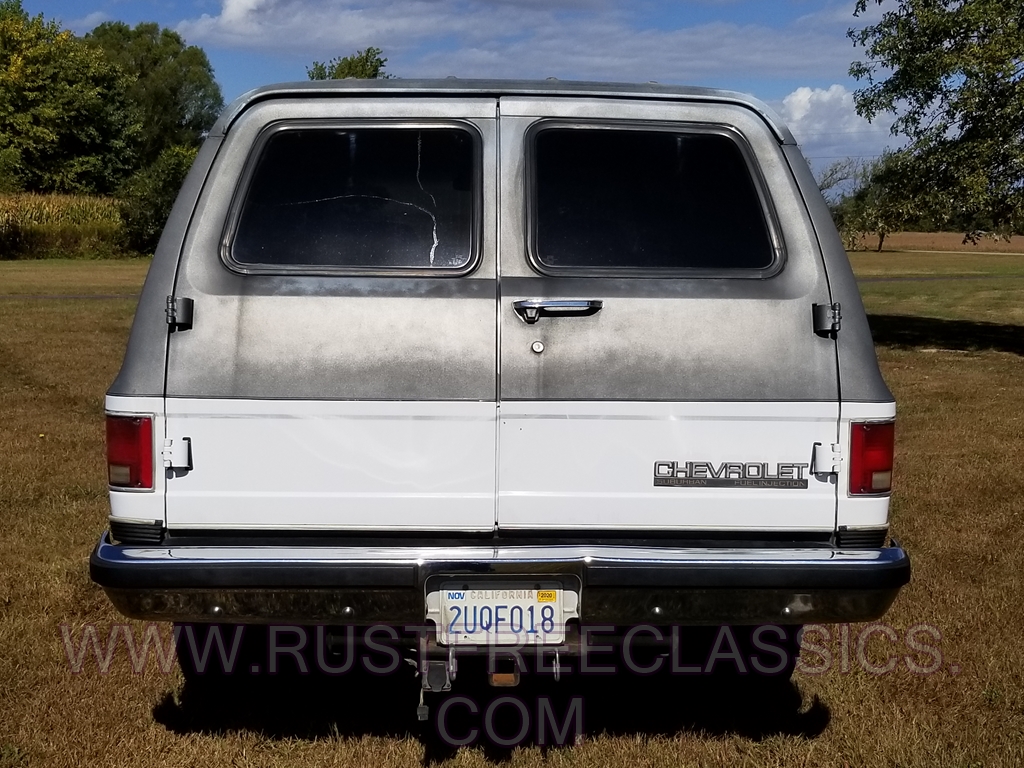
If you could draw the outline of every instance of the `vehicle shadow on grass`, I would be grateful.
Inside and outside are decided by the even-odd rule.
[[[868,319],[874,342],[879,345],[903,348],[933,348],[968,351],[995,350],[1024,356],[1024,326],[962,320],[952,320],[914,316],[869,314]]]
[[[462,658],[450,694],[427,694],[428,721],[416,720],[419,685],[412,666],[403,662],[392,674],[374,675],[355,663],[349,672],[332,678],[322,673],[190,678],[179,692],[167,694],[154,709],[154,718],[174,733],[225,734],[238,731],[258,732],[271,739],[357,738],[365,736],[404,738],[411,735],[423,744],[425,766],[454,757],[461,745],[480,747],[491,762],[509,761],[513,748],[540,745],[545,750],[571,747],[577,740],[576,725],[582,725],[582,735],[665,736],[688,733],[716,736],[738,735],[757,740],[784,734],[811,739],[823,733],[830,720],[830,709],[816,696],[805,704],[797,686],[787,679],[732,675],[684,676],[669,673],[667,659],[662,671],[646,677],[623,670],[607,675],[580,675],[575,660],[569,662],[573,671],[556,682],[550,673],[524,673],[517,688],[494,688],[487,684],[485,658]]]

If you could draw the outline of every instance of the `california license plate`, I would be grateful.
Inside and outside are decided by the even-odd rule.
[[[438,628],[439,642],[446,645],[543,645],[562,644],[565,639],[565,626],[563,618],[563,584],[556,582],[503,583],[454,581],[442,583],[440,599],[441,622]]]

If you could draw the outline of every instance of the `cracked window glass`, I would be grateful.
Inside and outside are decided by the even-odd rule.
[[[381,128],[325,129],[278,130],[265,143],[245,196],[230,251],[231,258],[241,265],[349,268],[363,270],[414,269],[464,269],[473,258],[474,142],[469,132],[454,128]]]
[[[542,267],[573,270],[668,271],[699,269],[719,271],[767,269],[776,259],[762,205],[742,151],[733,139],[722,134],[610,129],[552,128],[536,133],[534,149],[534,257]]]

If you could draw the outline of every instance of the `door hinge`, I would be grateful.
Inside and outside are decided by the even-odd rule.
[[[841,307],[839,303],[831,304],[812,304],[813,326],[814,333],[820,336],[834,338],[841,328]]]
[[[812,474],[835,474],[839,472],[842,459],[842,453],[840,444],[830,444],[814,443],[814,449],[811,470]]]
[[[167,296],[166,301],[166,322],[170,326],[172,331],[177,330],[187,330],[192,328],[194,301],[190,298]]]
[[[165,438],[161,454],[164,468],[192,470],[191,438],[185,437],[177,439]]]

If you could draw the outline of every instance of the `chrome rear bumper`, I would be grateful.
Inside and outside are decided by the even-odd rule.
[[[791,624],[868,621],[881,617],[910,578],[910,558],[899,545],[870,550],[844,550],[829,548],[691,548],[625,545],[371,546],[178,546],[114,545],[105,534],[89,560],[92,579],[103,587],[118,610],[132,618],[175,621],[274,622],[305,624],[414,625],[424,623],[425,584],[430,577],[440,575],[474,578],[554,576],[581,587],[581,623],[618,625]]]

